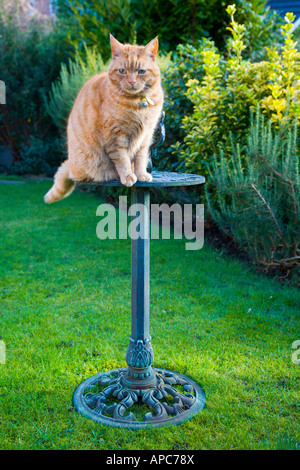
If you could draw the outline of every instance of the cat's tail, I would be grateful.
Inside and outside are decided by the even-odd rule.
[[[74,181],[71,180],[70,175],[69,160],[66,160],[58,169],[55,175],[54,180],[54,184],[44,197],[44,201],[47,203],[52,203],[60,200],[68,196],[74,189],[75,185]]]

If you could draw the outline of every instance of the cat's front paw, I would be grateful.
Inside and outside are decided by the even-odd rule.
[[[132,173],[126,177],[122,178],[121,179],[122,184],[125,186],[130,187],[134,185],[136,183],[137,179],[136,175],[133,173]]]
[[[151,182],[152,180],[152,175],[150,173],[146,172],[144,173],[137,174],[137,177],[138,181],[145,182]]]

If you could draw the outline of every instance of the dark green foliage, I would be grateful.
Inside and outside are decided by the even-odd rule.
[[[53,176],[54,171],[64,158],[63,157],[66,153],[66,149],[62,139],[55,137],[42,139],[37,136],[31,135],[27,146],[23,148],[20,154],[21,159],[13,164],[11,172],[18,175],[31,174],[35,175],[42,174],[49,176]]]
[[[150,2],[146,0],[113,0],[108,2],[104,0],[87,0],[83,1],[75,0],[60,0],[59,14],[70,22],[69,39],[72,45],[79,51],[84,53],[84,46],[96,46],[106,61],[110,56],[109,33],[113,34],[119,41],[125,43],[129,42],[142,44],[149,41],[158,35],[162,50],[173,50],[179,43],[192,42],[198,38],[208,34],[209,9],[205,7],[206,2],[202,0],[179,0],[175,2],[170,0],[157,0]],[[211,4],[217,3],[214,0]]]
[[[54,148],[52,141],[55,137],[55,128],[46,113],[44,103],[44,97],[50,88],[51,84],[58,76],[62,61],[66,60],[69,48],[64,41],[64,36],[57,27],[45,24],[41,25],[33,21],[25,28],[21,28],[13,16],[0,17],[0,48],[1,52],[0,69],[0,79],[6,83],[6,105],[0,106],[0,143],[11,150],[15,161],[20,163],[17,168],[21,172],[21,160],[25,158],[44,160],[51,164],[52,156],[47,154],[45,150]],[[24,166],[33,166],[29,161]],[[34,150],[38,151],[34,157]]]
[[[299,269],[300,263],[299,241],[300,237],[300,185],[298,144],[297,135],[297,121],[292,125],[282,125],[277,131],[270,120],[266,122],[264,117],[258,110],[256,117],[251,119],[251,125],[245,150],[241,150],[240,146],[232,144],[230,159],[224,157],[224,153],[220,151],[220,156],[213,158],[210,166],[209,179],[215,190],[215,197],[211,198],[207,191],[207,196],[210,212],[221,230],[233,237],[242,249],[247,251],[255,263],[269,270],[274,270],[287,275],[291,272]]]
[[[68,34],[70,43],[79,51],[84,53],[84,46],[96,46],[106,61],[110,56],[109,33],[112,33],[120,42],[136,42],[142,45],[158,35],[162,49],[166,51],[174,51],[179,44],[187,43],[194,45],[203,37],[213,37],[219,47],[224,46],[224,35],[226,28],[226,17],[225,8],[231,2],[227,0],[212,0],[208,2],[203,0],[136,0],[85,0],[59,0],[58,15],[68,22]],[[239,15],[238,19],[249,26],[247,39],[249,44],[249,50],[254,51],[260,50],[263,44],[270,41],[271,32],[275,30],[274,14],[266,11],[265,6],[265,0],[255,0],[251,2],[244,0],[237,0]]]

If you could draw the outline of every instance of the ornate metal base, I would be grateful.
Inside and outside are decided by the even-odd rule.
[[[135,382],[130,382],[130,368],[121,368],[98,374],[88,379],[77,388],[73,397],[73,403],[77,411],[89,418],[116,427],[125,427],[134,429],[163,426],[171,424],[178,424],[190,418],[203,409],[205,402],[205,395],[203,389],[194,381],[176,372],[151,368],[151,374],[147,382],[141,380],[141,386],[137,387]],[[127,411],[131,408],[135,413]],[[146,388],[142,386],[147,383]]]
[[[175,372],[152,368],[154,357],[149,334],[149,264],[150,242],[150,192],[148,186],[184,186],[192,184],[200,184],[204,183],[204,178],[197,175],[179,175],[175,173],[154,173],[152,182],[138,182],[131,190],[131,203],[144,206],[145,210],[139,209],[140,214],[139,218],[140,236],[132,238],[131,278],[131,334],[126,356],[127,368],[118,369],[98,374],[82,383],[76,390],[73,396],[73,403],[77,411],[89,418],[102,423],[117,427],[140,428],[155,427],[181,423],[190,418],[203,409],[205,401],[205,394],[201,387],[191,379]],[[120,181],[107,183],[121,185]]]

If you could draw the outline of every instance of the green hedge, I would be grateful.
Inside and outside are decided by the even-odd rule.
[[[85,47],[91,48],[95,46],[106,61],[110,56],[109,33],[113,34],[120,42],[127,42],[144,44],[159,35],[160,47],[165,51],[174,51],[179,44],[187,44],[196,45],[199,39],[211,36],[219,47],[223,47],[227,20],[225,10],[230,1],[226,0],[171,0],[112,0],[58,0],[58,15],[67,25],[69,43],[80,53],[85,53]],[[237,0],[239,15],[238,20],[248,25],[247,40],[250,52],[259,51],[262,45],[269,42],[272,34],[276,29],[276,16],[274,12],[267,9],[265,0]]]
[[[60,71],[61,63],[67,59],[70,49],[69,45],[65,41],[64,33],[60,32],[60,28],[50,23],[39,23],[33,19],[25,27],[19,25],[18,17],[14,13],[6,12],[0,15],[0,48],[1,52],[0,69],[0,79],[6,83],[6,105],[0,107],[0,144],[10,149],[17,164],[15,171],[22,172],[22,162],[26,161],[24,167],[24,172],[34,172],[39,171],[48,172],[57,165],[61,157],[61,145],[55,145],[56,129],[46,112],[44,98],[50,89],[52,83],[57,77]],[[0,2],[0,7],[4,4]]]

